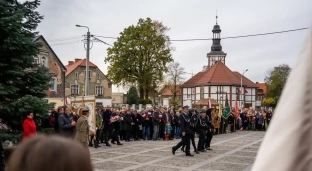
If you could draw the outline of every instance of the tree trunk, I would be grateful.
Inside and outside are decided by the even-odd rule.
[[[144,89],[142,88],[140,88],[140,99],[144,99]]]
[[[145,99],[150,99],[148,98],[149,96],[149,90],[147,88],[145,91]]]

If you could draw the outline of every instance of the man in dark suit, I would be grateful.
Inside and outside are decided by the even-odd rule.
[[[105,142],[106,146],[112,147],[111,146],[109,143],[109,137],[111,134],[113,130],[113,125],[110,120],[112,116],[112,114],[110,106],[109,105],[105,108],[107,109],[102,113],[103,119],[104,127],[103,131],[105,132]]]
[[[67,106],[65,106],[65,113],[59,116],[58,121],[58,123],[60,127],[60,135],[68,138],[73,138],[73,129],[76,125],[76,122],[72,120],[70,116],[71,112],[71,107]]]
[[[190,153],[190,141],[191,133],[190,118],[188,114],[188,106],[184,106],[183,109],[183,110],[180,116],[180,126],[182,134],[182,141],[177,144],[176,146],[172,147],[172,152],[174,156],[176,150],[178,149],[183,145],[187,146],[185,150],[186,156],[191,156],[189,157],[195,156]]]

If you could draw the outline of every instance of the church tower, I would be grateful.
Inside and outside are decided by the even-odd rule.
[[[216,26],[215,24],[212,31],[213,33],[213,37],[212,41],[213,43],[211,47],[211,51],[207,54],[208,61],[208,65],[207,69],[209,70],[217,61],[220,61],[225,64],[225,62],[226,52],[225,54],[222,50],[222,47],[220,43],[221,43],[221,37],[220,35],[221,31],[220,27],[217,22],[218,16],[216,16]]]

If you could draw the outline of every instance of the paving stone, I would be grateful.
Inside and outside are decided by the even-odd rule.
[[[168,151],[163,151],[155,150],[157,151],[149,152],[142,153],[140,154],[145,155],[158,156],[162,157],[170,155],[172,155],[172,153]]]
[[[158,157],[144,156],[137,155],[133,155],[131,156],[125,157],[117,160],[122,161],[127,161],[134,162],[143,163],[157,159],[158,159]]]
[[[242,163],[246,164],[253,163],[255,159],[254,157],[248,157],[232,156],[227,156],[225,157],[224,157],[216,161],[217,162],[222,162],[237,163]]]
[[[94,165],[95,170],[96,169],[111,170],[117,170],[133,166],[135,164],[125,163],[110,161],[106,161],[108,162],[99,163]]]
[[[129,148],[125,149],[118,149],[114,150],[114,152],[119,153],[137,153],[145,150],[149,150],[147,149],[140,149],[142,150],[138,149]]]
[[[135,169],[129,171],[178,171],[181,169],[168,168],[160,166],[145,166]]]
[[[156,165],[163,166],[171,166],[184,167],[188,167],[197,163],[197,161],[195,160],[188,160],[186,157],[186,155],[184,160],[170,159],[164,161],[158,162],[157,161]],[[190,158],[189,156],[188,158]]]
[[[203,166],[200,168],[199,169],[207,171],[208,170],[216,170],[221,171],[219,170],[226,171],[243,171],[246,167],[247,169],[248,165],[240,164],[223,163],[218,162],[214,162]]]
[[[117,157],[123,155],[121,154],[109,153],[103,152],[101,153],[91,154],[91,158],[93,158],[98,159],[96,158],[105,159]]]
[[[245,156],[252,157],[256,157],[257,153],[258,152],[248,152],[242,151],[238,151],[230,155],[237,156]]]
[[[240,147],[236,145],[234,146],[226,145],[228,146],[223,145],[225,146],[219,145],[215,146],[212,146],[210,147],[214,150],[232,150],[238,147]]]

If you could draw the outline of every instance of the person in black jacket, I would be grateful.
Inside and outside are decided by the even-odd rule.
[[[153,110],[149,110],[143,114],[142,117],[142,139],[144,140],[148,139],[149,141],[151,138],[151,128],[150,130],[152,123],[152,118]]]
[[[195,153],[199,154],[199,152],[197,148],[196,149],[195,140],[195,135],[198,131],[197,130],[197,126],[196,128],[198,120],[198,116],[197,112],[196,114],[194,110],[190,110],[191,115],[190,118],[191,132],[190,137],[192,144]],[[184,149],[185,145],[183,145],[181,149],[184,153]]]
[[[113,130],[113,134],[111,142],[113,144],[115,144],[115,141],[117,141],[117,145],[122,145],[122,142],[121,144],[119,140],[120,128],[120,112],[118,109],[116,112],[111,115],[119,119],[116,120],[118,121],[116,121],[112,123],[114,128]]]
[[[204,147],[204,146],[206,142],[206,135],[208,132],[209,127],[208,126],[206,116],[206,111],[204,110],[203,109],[200,113],[200,117],[198,118],[197,125],[196,125],[199,135],[199,139],[197,149],[201,152],[207,152]]]
[[[0,171],[4,171],[5,170],[5,166],[4,151],[3,146],[1,138],[0,139]]]
[[[186,156],[191,156],[189,157],[195,156],[190,153],[190,138],[191,130],[190,121],[190,117],[188,115],[188,106],[184,106],[183,109],[183,111],[180,116],[180,124],[182,135],[182,141],[179,142],[176,146],[172,147],[172,152],[174,156],[176,150],[178,149],[183,145],[187,146],[185,150]]]
[[[130,110],[127,110],[127,112],[123,118],[125,126],[125,132],[126,130],[125,135],[125,141],[128,142],[130,141],[131,132],[132,128],[132,125],[134,125],[133,120],[132,122],[131,114]]]
[[[138,141],[139,140],[140,128],[139,126],[142,124],[142,119],[141,115],[138,114],[136,110],[133,110],[132,118],[134,125],[132,127],[133,135],[132,133],[134,141]]]
[[[205,147],[208,150],[213,150],[210,148],[210,144],[213,137],[213,134],[215,131],[214,127],[212,123],[212,118],[211,116],[212,108],[209,108],[206,112],[206,122],[209,128],[207,132],[207,137]]]
[[[73,137],[73,128],[75,127],[76,123],[74,120],[73,122],[71,116],[70,118],[71,111],[71,107],[67,106],[65,106],[65,113],[59,116],[58,121],[58,123],[60,127],[60,135],[64,137],[71,138]]]
[[[111,147],[111,145],[109,143],[109,137],[111,134],[113,130],[113,125],[110,120],[112,116],[112,112],[110,107],[109,104],[106,108],[106,110],[102,113],[104,125],[104,129],[103,130],[105,133],[105,142],[106,146]]]
[[[155,109],[155,110],[152,115],[153,131],[153,139],[155,142],[158,138],[160,123],[161,123],[160,114],[158,109]]]

